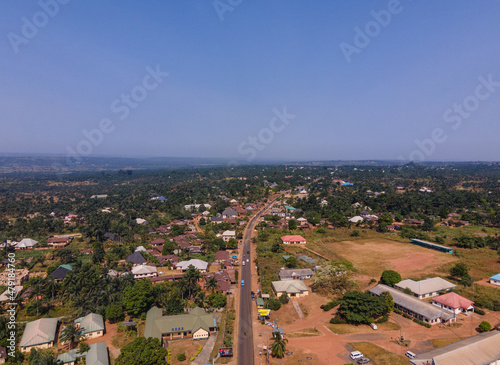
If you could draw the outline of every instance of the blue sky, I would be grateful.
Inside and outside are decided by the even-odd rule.
[[[310,2],[295,0],[258,1],[242,0],[164,1],[113,1],[43,0],[3,2],[0,6],[0,124],[0,153],[45,153],[82,155],[216,157],[253,160],[261,159],[320,160],[343,159],[465,160],[500,160],[500,46],[499,2],[446,0],[438,2],[396,1],[348,1]],[[143,84],[148,69],[169,73],[158,82],[149,76],[145,90]],[[82,132],[100,128],[100,122],[109,133],[95,132],[93,141]],[[274,117],[285,108],[290,117],[285,124]],[[121,95],[130,95],[133,89],[136,93],[129,105]],[[357,50],[346,57],[344,49]]]

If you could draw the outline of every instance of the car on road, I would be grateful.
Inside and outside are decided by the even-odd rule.
[[[245,266],[245,261],[242,261],[242,266]]]
[[[371,361],[367,358],[363,357],[364,358],[361,358],[357,360],[357,364],[366,364],[370,362]]]
[[[354,351],[350,353],[350,358],[353,359],[359,359],[364,357],[364,355],[359,351]]]
[[[241,280],[241,285],[243,288],[244,284],[244,280]]]
[[[247,254],[250,254],[250,250],[247,250]]]
[[[249,263],[249,259],[247,257],[246,262]]]

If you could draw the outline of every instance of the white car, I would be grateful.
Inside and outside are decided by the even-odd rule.
[[[246,262],[249,263],[249,259],[247,257]]]
[[[362,353],[358,351],[354,351],[350,353],[350,358],[353,359],[357,359],[362,358],[364,357]]]

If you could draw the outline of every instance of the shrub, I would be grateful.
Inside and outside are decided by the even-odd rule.
[[[400,274],[393,270],[386,270],[382,273],[380,281],[381,283],[392,287],[397,283],[401,281],[401,277]]]
[[[483,332],[487,332],[491,330],[492,328],[489,322],[485,321],[482,321],[479,325],[478,329],[481,333]]]
[[[394,313],[401,315],[402,315],[402,311],[397,309],[392,310],[394,311]]]
[[[351,235],[349,236],[356,237],[360,236],[360,232],[357,230],[353,230],[351,234],[349,234]]]
[[[287,295],[281,295],[279,298],[280,303],[283,304],[287,304],[289,301],[289,299]]]
[[[376,279],[372,278],[370,280],[370,284],[377,282],[376,281]]]
[[[180,361],[184,361],[186,360],[186,356],[185,353],[181,353],[177,355],[177,360]]]
[[[336,317],[330,319],[330,323],[333,324],[346,324],[347,322],[343,319],[337,316],[334,316]]]
[[[475,308],[474,312],[475,310],[475,314],[476,313],[480,315],[485,315],[485,313],[482,309],[478,308]]]
[[[389,320],[389,316],[390,315],[386,314],[385,315],[375,321],[375,323],[384,323],[388,321]]]
[[[404,313],[402,314],[404,318],[411,319],[412,319],[412,317],[406,313]]]
[[[336,300],[328,302],[328,303],[323,306],[323,310],[325,311],[329,311],[330,310],[339,304],[340,304],[340,299],[336,299]]]
[[[278,299],[272,298],[274,299],[270,299],[268,303],[268,308],[274,311],[276,311],[280,309],[281,307],[281,301]]]

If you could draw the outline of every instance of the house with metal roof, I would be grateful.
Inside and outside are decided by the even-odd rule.
[[[411,365],[426,365],[430,364],[435,365],[495,365],[500,364],[500,331],[491,331],[482,333],[435,349],[425,353],[417,354],[415,359],[410,360]]]
[[[145,264],[147,261],[141,254],[140,252],[134,252],[134,253],[130,255],[126,258],[126,263],[130,262],[134,265],[138,265]]]
[[[382,293],[387,292],[393,297],[395,308],[400,310],[405,313],[432,325],[439,323],[451,322],[455,322],[455,314],[445,309],[443,309],[421,300],[411,295],[406,294],[394,288],[379,283],[378,285],[368,291],[373,295],[380,296]]]
[[[90,344],[90,348],[88,352],[78,353],[78,349],[71,350],[65,353],[58,355],[57,360],[57,364],[71,365],[75,365],[77,360],[84,357],[86,365],[109,365],[109,358],[107,346],[104,342]]]
[[[290,280],[288,279],[297,280],[310,279],[314,274],[314,272],[310,269],[285,269],[283,268],[279,270],[278,269],[277,273],[281,281],[282,280]]]
[[[193,267],[203,273],[207,271],[208,263],[205,261],[197,259],[191,259],[187,261],[182,261],[175,264],[177,270],[179,270],[186,271],[189,267],[190,266],[195,266]]]
[[[281,237],[281,240],[283,244],[306,244],[307,242],[305,238],[300,235],[286,235]]]
[[[238,212],[235,210],[231,208],[226,208],[222,213],[222,218],[227,219],[231,218],[235,218],[238,217]]]
[[[232,230],[233,231],[227,230],[222,233],[222,239],[226,242],[228,242],[231,238],[236,239],[236,231]]]
[[[194,340],[205,339],[215,332],[218,328],[215,315],[206,313],[203,309],[196,307],[186,314],[166,316],[162,316],[162,309],[153,306],[147,313],[144,335],[147,338],[152,337],[160,340],[163,345],[166,341],[178,339],[191,338]]]
[[[474,302],[471,301],[453,292],[450,292],[443,295],[439,296],[433,298],[432,304],[445,309],[451,311],[456,314],[463,313],[470,313],[474,312]]]
[[[264,300],[261,298],[257,298],[256,301],[256,305],[258,309],[263,309],[264,307]]]
[[[132,268],[132,274],[134,275],[134,279],[138,279],[156,277],[158,276],[157,269],[155,266],[145,265],[137,265]]]
[[[58,323],[58,318],[42,318],[35,321],[27,323],[19,346],[21,352],[28,352],[32,349],[45,349],[53,347],[55,340]]]
[[[94,313],[91,313],[86,316],[79,318],[74,322],[76,326],[80,329],[79,331],[79,335],[86,339],[87,338],[94,338],[98,337],[103,336],[105,332],[105,328],[104,321],[102,315]]]
[[[54,277],[54,278],[56,282],[60,282],[63,281],[68,273],[68,272],[72,271],[72,269],[71,265],[67,264],[68,265],[61,265],[50,274],[50,276]]]
[[[490,278],[490,283],[496,285],[500,286],[500,273],[490,277],[489,280]]]
[[[282,281],[272,281],[272,287],[277,297],[284,295],[291,297],[301,297],[309,295],[309,288],[305,285],[303,281],[297,280],[284,280]]]
[[[24,238],[26,239],[23,239],[14,246],[15,250],[22,250],[33,249],[34,246],[38,244],[38,241],[28,238]]]
[[[404,280],[394,285],[396,289],[402,290],[409,289],[414,295],[420,299],[433,297],[439,295],[441,291],[444,291],[452,289],[456,287],[456,285],[443,279],[439,277],[432,278],[428,278],[424,280],[416,281],[410,279]]]

